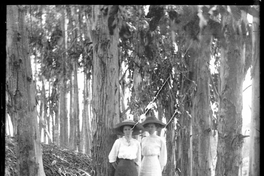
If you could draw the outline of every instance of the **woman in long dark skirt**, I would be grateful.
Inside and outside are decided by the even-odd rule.
[[[141,151],[140,142],[132,137],[132,132],[133,134],[134,135],[139,134],[140,130],[144,128],[140,124],[136,125],[133,130],[133,126],[137,123],[132,120],[126,120],[116,125],[116,131],[122,133],[124,136],[116,140],[110,152],[108,157],[109,161],[113,166],[115,169],[115,176],[138,176],[139,172],[139,169],[141,161]]]

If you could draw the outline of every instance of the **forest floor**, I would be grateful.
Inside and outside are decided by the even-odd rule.
[[[52,145],[42,144],[43,159],[43,163],[44,169],[46,176],[90,176],[92,171],[91,164],[91,160],[88,156],[88,155],[69,150],[61,148],[55,145],[51,144]],[[15,149],[16,143],[13,137],[6,137],[5,142],[5,176],[17,176],[17,171],[16,166],[17,158],[15,154]]]
[[[44,169],[46,176],[92,176],[92,164],[91,159],[88,155],[80,153],[70,150],[61,148],[55,145],[51,144],[50,145],[46,144],[42,144],[43,159],[43,163]],[[15,152],[16,143],[13,137],[6,137],[5,142],[5,176],[18,176],[16,166],[17,158]],[[249,157],[245,157],[243,160],[242,172],[238,175],[243,176],[248,176],[248,163]]]

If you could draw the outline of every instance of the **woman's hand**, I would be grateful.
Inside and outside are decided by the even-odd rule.
[[[114,163],[111,163],[115,170],[117,167],[117,162],[112,162]]]
[[[136,167],[138,174],[140,170],[139,171],[139,166],[137,162],[134,161],[134,163]]]

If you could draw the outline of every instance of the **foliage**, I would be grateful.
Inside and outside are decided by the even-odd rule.
[[[66,16],[71,17],[71,23],[75,26],[69,24],[68,41],[68,48],[65,50],[62,46],[62,39],[64,36],[63,32],[61,28],[61,16],[62,18],[61,10],[64,9],[64,6],[58,5],[54,6],[54,5],[45,6],[35,5],[29,5],[31,6],[26,6],[27,8],[26,22],[29,33],[30,55],[34,55],[36,63],[40,66],[40,70],[34,70],[38,73],[36,74],[38,80],[44,79],[42,77],[49,82],[52,87],[52,93],[47,97],[49,101],[50,108],[50,112],[57,112],[58,102],[58,98],[59,92],[57,91],[58,87],[58,81],[64,77],[67,81],[70,77],[72,69],[71,60],[78,62],[79,67],[87,68],[88,74],[91,72],[92,58],[92,49],[91,44],[86,38],[83,40],[79,40],[79,36],[76,36],[77,23],[71,15],[71,10],[69,6],[65,6],[67,10],[68,15]],[[89,11],[89,6],[85,7],[81,6],[74,6],[78,9],[87,12]],[[64,61],[67,63],[65,73],[64,72],[62,66]],[[85,20],[83,16],[79,18],[85,28],[84,24]],[[80,12],[80,16],[85,13]],[[66,58],[62,55],[65,54]]]
[[[189,76],[191,75],[190,68],[188,61],[192,57],[188,51],[193,42],[198,41],[200,33],[206,32],[214,36],[216,43],[214,51],[221,46],[225,46],[223,34],[227,23],[233,23],[234,28],[241,31],[244,37],[244,42],[250,43],[251,33],[250,26],[244,18],[244,12],[257,16],[258,14],[258,6],[229,6],[217,5],[201,6],[202,16],[199,17],[198,6],[178,5],[152,5],[148,6],[128,5],[119,5],[117,9],[121,15],[119,16],[123,21],[120,27],[120,42],[121,54],[120,65],[123,61],[128,67],[128,81],[132,95],[129,101],[129,106],[132,112],[139,110],[142,115],[144,109],[153,98],[165,80],[170,76],[171,82],[175,82],[176,87],[167,88],[166,86],[159,99],[164,108],[168,103],[168,94],[165,92],[178,90],[184,85],[179,82],[187,82],[179,79],[191,80]],[[37,61],[42,64],[40,74],[44,76],[47,80],[53,80],[60,79],[62,72],[61,65],[64,61],[61,54],[66,53],[68,58],[76,60],[79,64],[79,67],[87,68],[90,75],[92,64],[92,44],[87,36],[83,40],[79,40],[75,34],[75,29],[78,26],[72,26],[69,33],[69,46],[66,52],[59,46],[59,41],[62,36],[62,32],[60,28],[61,9],[64,7],[60,5],[54,6],[50,5],[41,7],[36,5],[25,6],[28,8],[28,14],[26,19],[29,31],[29,38],[31,53],[37,57]],[[91,6],[87,6],[75,5],[80,17],[81,27],[85,28],[86,17],[91,17]],[[143,81],[140,83],[137,97],[134,91],[133,82],[134,70],[138,68]],[[66,6],[68,18],[72,18],[73,25],[77,24],[71,13],[70,6]],[[251,61],[250,51],[245,53],[249,53],[245,61],[246,65],[245,70],[249,68]],[[217,73],[213,73],[212,77],[217,91],[218,79]],[[219,52],[212,51],[215,56],[215,61],[216,67],[220,67],[217,56]],[[221,19],[224,14],[231,14],[231,18]],[[68,64],[67,72],[71,72],[71,64]],[[42,58],[39,57],[40,53],[44,54]],[[248,51],[251,45],[246,45]],[[211,101],[215,101],[213,97]]]
[[[171,34],[171,20],[178,22],[188,21],[193,15],[193,8],[187,8],[184,6],[159,6],[151,5],[147,14],[143,11],[148,8],[144,6],[128,5],[124,6],[119,6],[124,23],[120,26],[120,43],[122,56],[120,62],[124,62],[128,65],[129,81],[133,83],[132,79],[135,68],[138,68],[143,80],[140,84],[137,97],[133,91],[133,87],[131,87],[132,95],[129,104],[131,112],[139,110],[138,114],[142,114],[144,109],[153,98],[165,80],[172,74],[172,70],[176,68],[182,71],[186,66],[180,52],[185,52],[183,47],[180,48],[177,54],[174,46],[184,44],[186,34],[189,35],[187,31],[182,37],[179,33],[177,37]],[[62,60],[62,53],[66,52],[67,56],[72,59],[79,61],[79,66],[91,69],[92,62],[92,44],[86,39],[83,41],[78,41],[73,32],[69,33],[70,38],[69,47],[65,52],[58,44],[58,42],[62,36],[59,19],[61,14],[58,12],[61,6],[44,6],[42,15],[45,15],[45,22],[42,29],[40,23],[40,9],[35,6],[35,11],[28,16],[32,19],[39,25],[34,25],[30,36],[30,42],[33,49],[40,53],[42,48],[43,53],[42,65],[40,73],[48,80],[52,80],[52,78],[60,79],[62,75],[61,65],[64,60]],[[165,108],[168,104],[168,93],[169,88],[165,87],[160,96],[160,101]],[[190,36],[195,38],[192,33],[195,29],[191,26],[192,22],[182,25],[184,30],[190,30]],[[85,15],[90,16],[90,11],[89,6],[74,6],[80,10],[83,10]],[[47,29],[45,35],[43,29]],[[173,79],[179,76],[172,76]],[[32,21],[28,21],[32,25]],[[67,70],[70,71],[71,67]],[[177,13],[175,9],[179,11]]]

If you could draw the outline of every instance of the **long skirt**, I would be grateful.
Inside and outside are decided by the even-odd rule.
[[[124,159],[119,159],[117,167],[115,172],[115,176],[138,176],[138,171],[136,163],[132,160]]]
[[[162,176],[162,172],[159,160],[157,155],[155,156],[144,156],[141,164],[140,173],[139,175],[142,176]]]

